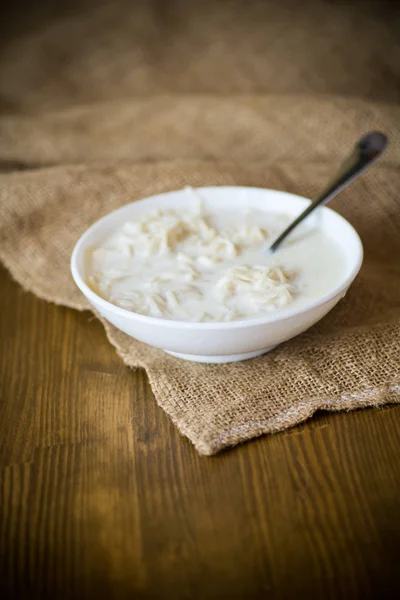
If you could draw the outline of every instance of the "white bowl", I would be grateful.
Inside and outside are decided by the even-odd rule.
[[[102,316],[119,329],[134,338],[181,358],[198,362],[221,363],[243,360],[260,355],[308,329],[328,313],[345,294],[361,267],[363,256],[363,249],[359,236],[351,225],[340,215],[325,207],[317,211],[318,217],[309,216],[309,219],[318,219],[318,228],[335,239],[340,246],[344,257],[343,278],[336,287],[308,305],[255,319],[216,323],[197,323],[168,320],[146,316],[128,311],[112,304],[99,296],[86,284],[85,261],[86,250],[101,242],[104,238],[123,223],[144,212],[159,208],[178,208],[189,205],[190,200],[187,191],[179,190],[155,196],[124,206],[100,219],[85,232],[75,246],[71,261],[72,275],[77,285],[89,301]],[[309,204],[310,200],[288,193],[266,189],[243,187],[209,187],[197,189],[206,206],[214,209],[256,208],[273,213],[283,213],[296,216]]]

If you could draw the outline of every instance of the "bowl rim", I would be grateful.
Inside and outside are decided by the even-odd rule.
[[[119,307],[106,300],[94,292],[86,283],[80,273],[77,265],[78,257],[87,237],[99,226],[113,215],[131,206],[157,197],[171,195],[175,193],[184,191],[185,188],[149,196],[124,205],[108,213],[89,226],[76,242],[71,256],[70,265],[72,276],[77,286],[88,299],[106,310],[123,317],[150,325],[155,325],[170,328],[202,330],[236,329],[279,322],[308,312],[325,304],[348,288],[357,275],[362,265],[364,254],[362,242],[355,228],[340,214],[328,207],[324,206],[318,209],[333,214],[349,228],[358,247],[358,254],[355,258],[354,264],[347,276],[334,289],[304,306],[292,309],[281,311],[277,314],[269,314],[262,317],[244,319],[226,322],[197,322],[166,319],[144,315]],[[311,200],[302,196],[281,190],[275,190],[271,188],[261,188],[254,186],[215,186],[194,187],[198,192],[219,189],[228,189],[253,190],[272,192],[311,203]]]

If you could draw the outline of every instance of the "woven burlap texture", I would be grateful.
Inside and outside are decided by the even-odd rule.
[[[89,308],[69,274],[69,259],[74,243],[89,224],[111,210],[138,198],[188,185],[236,184],[278,188],[312,197],[325,182],[335,165],[326,162],[330,151],[339,161],[350,138],[379,123],[384,129],[392,128],[395,140],[384,161],[334,202],[334,206],[357,227],[365,246],[365,262],[360,274],[345,298],[332,313],[311,330],[262,357],[241,363],[226,365],[203,365],[181,361],[133,340],[105,322],[107,335],[127,365],[145,368],[158,403],[165,410],[182,433],[192,441],[200,453],[213,454],[226,447],[264,433],[277,432],[305,420],[317,410],[347,410],[399,400],[400,268],[400,216],[398,208],[399,170],[396,164],[397,133],[394,129],[398,111],[384,107],[373,109],[348,101],[359,110],[351,128],[344,117],[342,126],[332,99],[331,114],[337,115],[335,133],[325,144],[303,140],[302,154],[310,160],[298,162],[289,154],[276,164],[269,149],[254,162],[247,148],[235,149],[236,162],[184,161],[141,163],[136,160],[99,161],[84,165],[57,166],[1,175],[0,257],[21,285],[46,299],[79,309]],[[260,134],[272,142],[277,122],[270,123],[267,101]],[[302,104],[305,115],[312,115],[319,101],[310,99]],[[260,110],[249,99],[246,112],[259,118]],[[293,127],[301,114],[293,108],[293,123],[285,119],[286,127]],[[171,140],[180,138],[182,126],[181,120],[175,131],[170,131]],[[228,110],[226,132],[235,127]],[[291,144],[276,139],[277,151]],[[196,106],[197,119],[202,115],[200,98]],[[214,113],[222,119],[217,100]],[[297,143],[297,129],[293,129],[293,145]]]
[[[400,297],[400,109],[391,103],[400,98],[398,11],[393,3],[364,2],[360,12],[359,4],[316,0],[226,0],[113,1],[71,0],[60,18],[51,3],[43,1],[36,11],[7,25],[0,54],[0,194],[0,258],[22,286],[47,300],[81,310],[89,308],[70,277],[69,262],[73,245],[88,225],[113,209],[141,197],[190,185],[237,184],[281,189],[312,197],[318,192],[358,137],[370,128],[388,131],[392,143],[380,164],[332,203],[359,231],[365,247],[365,261],[359,276],[339,306],[314,328],[258,359],[230,365],[205,365],[183,362],[131,339],[103,321],[109,339],[128,366],[145,368],[157,401],[200,453],[210,454],[261,434],[276,432],[302,422],[318,410],[345,410],[400,401],[399,361]]]
[[[40,0],[33,11],[26,1],[26,11],[18,11],[15,23],[10,23],[5,13],[0,57],[0,105],[41,110],[56,107],[166,93],[181,94],[200,93],[226,95],[245,93],[317,94],[322,93],[359,96],[382,100],[398,101],[400,97],[399,74],[400,55],[399,34],[400,11],[397,0],[210,0],[70,0],[64,3]],[[13,30],[19,27],[23,34],[8,40]]]

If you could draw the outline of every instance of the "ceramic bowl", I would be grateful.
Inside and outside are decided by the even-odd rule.
[[[130,336],[182,359],[210,363],[223,363],[243,360],[258,356],[305,331],[325,316],[343,297],[359,271],[363,257],[363,248],[357,232],[343,217],[327,207],[320,209],[306,220],[309,226],[318,227],[340,245],[344,259],[342,279],[331,291],[307,305],[255,319],[216,323],[196,323],[168,320],[146,316],[128,311],[114,305],[97,295],[86,283],[85,261],[86,251],[100,242],[110,233],[125,222],[153,209],[187,207],[192,200],[186,190],[179,190],[151,197],[126,205],[102,218],[90,227],[78,241],[73,251],[71,262],[72,275],[78,287],[97,311],[113,325]],[[197,192],[203,200],[205,208],[219,209],[254,208],[273,213],[284,213],[295,217],[309,204],[310,200],[285,192],[257,188],[220,186],[216,187],[198,188]]]

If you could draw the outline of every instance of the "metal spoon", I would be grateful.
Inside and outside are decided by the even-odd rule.
[[[269,249],[269,252],[275,252],[287,236],[312,212],[318,207],[327,203],[359,176],[359,175],[376,162],[388,145],[388,139],[386,135],[380,132],[370,132],[362,137],[356,145],[352,153],[343,164],[340,170],[333,181],[331,181],[323,193],[306,208],[283,232],[274,242]]]

